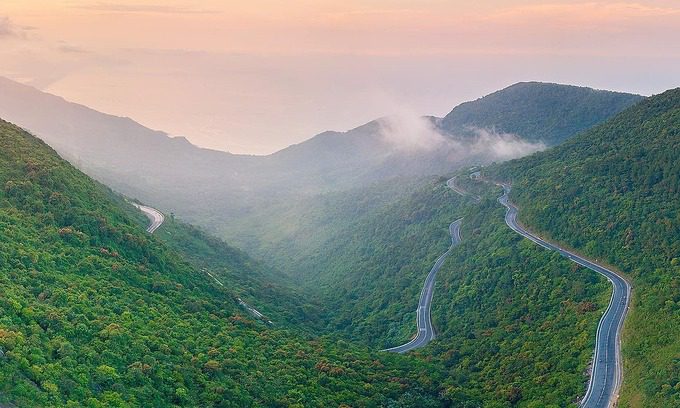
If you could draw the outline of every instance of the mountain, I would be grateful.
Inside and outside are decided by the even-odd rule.
[[[585,392],[587,377],[599,317],[606,307],[609,298],[607,281],[516,236],[503,222],[504,209],[496,201],[498,191],[492,188],[479,204],[458,195],[446,186],[446,177],[380,183],[364,190],[328,194],[296,210],[289,210],[263,234],[269,238],[277,228],[286,230],[290,240],[273,241],[261,251],[299,281],[300,288],[317,294],[319,306],[320,333],[369,344],[377,350],[407,342],[414,334],[418,299],[425,277],[437,258],[450,244],[448,225],[462,216],[462,243],[453,250],[439,272],[434,292],[432,321],[438,336],[429,346],[409,354],[435,363],[442,371],[429,374],[451,406],[573,406]]]
[[[231,219],[251,216],[257,218],[255,209],[331,191],[341,191],[400,176],[410,177],[445,173],[470,164],[501,161],[527,154],[545,147],[545,143],[567,137],[596,121],[603,119],[637,100],[638,96],[590,90],[561,85],[519,84],[482,99],[462,105],[445,118],[382,118],[346,132],[325,132],[306,141],[268,156],[238,155],[198,148],[184,139],[148,129],[129,119],[107,115],[0,77],[0,116],[35,133],[71,162],[96,179],[129,196],[141,199],[215,232],[221,232]],[[572,127],[554,127],[555,116],[540,108],[548,99],[546,93],[565,99],[567,106],[579,105],[568,117]],[[513,106],[512,113],[497,121],[489,115],[465,115],[465,120],[454,120],[459,114],[454,112],[507,110]],[[481,134],[459,136],[454,133],[463,125],[469,134],[469,126],[486,130]],[[510,132],[517,130],[516,135],[496,134],[490,127]],[[521,123],[535,123],[525,137]],[[516,90],[519,86],[521,99],[527,103],[518,103]]]
[[[520,135],[525,140],[544,143],[549,146],[556,145],[565,141],[570,137],[607,119],[642,99],[639,95],[599,90],[590,88],[539,82],[523,82],[518,83],[474,101],[464,103],[456,107],[441,120],[441,128],[450,133],[457,134],[470,132],[470,128],[492,128],[498,131]]]
[[[485,170],[489,176],[513,181],[511,198],[519,205],[521,221],[546,236],[574,247],[590,257],[602,260],[623,272],[631,280],[633,289],[631,309],[626,319],[622,341],[624,376],[619,405],[623,407],[655,407],[678,406],[680,402],[680,278],[680,157],[680,87],[649,98],[556,148]]]
[[[133,172],[145,164],[125,163],[126,171],[138,192],[173,200],[169,192],[186,188],[179,200],[192,211],[211,209],[209,216],[236,223],[228,217],[254,204],[252,218],[267,226],[248,237],[256,246],[272,238],[272,247],[262,248],[263,260],[280,259],[295,282],[222,242],[170,217],[153,237],[143,232],[144,218],[121,197],[77,171],[36,138],[8,123],[0,122],[0,281],[3,297],[0,301],[0,403],[46,406],[86,405],[117,406],[460,406],[573,406],[584,392],[598,319],[608,302],[607,281],[516,236],[505,227],[495,187],[478,187],[483,199],[478,204],[450,192],[443,178],[373,178],[383,165],[399,158],[433,158],[402,135],[413,131],[440,144],[439,119],[429,118],[410,123],[382,119],[345,134],[330,133],[263,159],[205,151],[175,139],[178,154],[188,152],[198,171],[163,181],[164,168],[148,169],[158,180]],[[539,214],[552,204],[556,219],[572,220],[573,214],[561,207],[576,202],[569,194],[548,202],[537,199],[580,159],[569,182],[599,198],[614,190],[590,186],[592,179],[607,183],[621,170],[623,190],[641,183],[622,203],[607,202],[584,209],[572,231],[583,225],[598,226],[597,215],[619,204],[621,213],[646,206],[642,243],[653,242],[653,233],[669,237],[634,288],[647,288],[634,327],[645,331],[662,306],[662,325],[675,325],[675,273],[657,270],[677,266],[675,237],[677,162],[668,146],[677,146],[677,96],[650,98],[557,148],[483,171],[495,176],[513,178],[520,205]],[[448,244],[447,223],[463,216],[462,243],[453,250],[438,275],[432,317],[438,336],[431,346],[406,356],[377,352],[378,348],[407,340],[413,334],[417,296],[431,263]],[[657,336],[654,341],[670,346],[649,352],[638,343],[632,353],[631,381],[640,388],[624,389],[623,401],[644,398],[653,405],[674,395],[674,337]],[[391,152],[407,147],[408,153],[391,154],[359,169],[338,168],[332,150],[352,168],[368,163],[351,150],[355,143],[370,151],[387,133],[392,132]],[[220,178],[214,164],[244,168],[262,162],[262,173],[225,176],[219,189],[208,184]],[[477,137],[516,143],[488,130],[454,139],[455,145],[475,146]],[[165,151],[168,137],[133,126],[144,143]],[[238,306],[241,297],[273,319],[274,325],[259,322]],[[276,196],[289,176],[308,173],[307,179],[289,180],[296,197]],[[605,254],[621,254],[621,243],[598,240]],[[221,207],[207,198],[224,200],[237,196],[243,208]],[[609,223],[587,231],[591,234],[619,228],[610,216]],[[649,361],[659,362],[663,370],[645,378]],[[622,160],[649,156],[650,165]],[[141,183],[163,187],[147,194]],[[521,200],[522,191],[532,192],[531,200]],[[225,284],[219,286],[206,272],[213,274]],[[216,160],[197,160],[203,153]],[[287,166],[292,173],[274,174]],[[644,388],[644,397],[631,393]],[[207,225],[214,221],[203,213]]]
[[[41,141],[13,125],[0,120],[0,392],[0,404],[7,406],[63,407],[68,406],[156,407],[173,406],[237,407],[244,406],[443,406],[437,387],[423,374],[440,370],[434,364],[370,350],[349,342],[311,336],[285,316],[304,308],[276,282],[275,274],[226,244],[208,240],[202,233],[168,219],[153,237],[145,232],[145,217],[120,196],[76,170]],[[269,307],[276,320],[272,326],[258,321],[239,306],[236,297],[244,295],[256,302],[280,302]],[[218,285],[206,272],[214,272],[224,285]],[[275,283],[257,284],[260,279]]]

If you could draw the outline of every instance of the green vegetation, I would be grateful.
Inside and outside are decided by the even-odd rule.
[[[312,265],[326,262],[315,280],[323,284],[317,300],[306,301],[303,293],[288,290],[289,281],[256,261],[191,227],[169,220],[153,237],[143,232],[144,218],[122,199],[77,171],[31,135],[2,122],[0,160],[0,290],[0,401],[37,406],[372,406],[526,406],[546,401],[564,406],[573,401],[581,388],[593,336],[575,336],[579,330],[592,331],[603,302],[600,282],[543,253],[505,234],[499,207],[492,202],[464,209],[465,200],[445,188],[444,179],[432,180],[394,203],[376,197],[372,209],[319,246],[319,255],[310,259],[307,272],[312,277]],[[433,346],[409,356],[378,352],[377,344],[406,339],[413,331],[413,313],[422,281],[435,257],[448,246],[448,223],[465,212],[467,241],[446,265],[436,292],[437,299],[452,299],[456,302],[436,302],[435,324],[442,334]],[[233,300],[239,295],[275,320],[274,327],[254,320]],[[337,333],[363,340],[373,351],[337,337]],[[327,336],[309,335],[315,324],[325,328]],[[225,286],[216,285],[206,271],[221,279]],[[336,300],[322,308],[317,307],[333,295]],[[301,321],[311,319],[312,327],[302,328]],[[342,254],[324,259],[323,253]]]
[[[456,217],[456,207],[461,200],[440,180],[427,180],[423,186],[402,198],[341,223],[339,231],[322,245],[295,262],[295,270],[302,281],[317,289],[327,312],[325,317],[330,331],[343,333],[348,338],[360,340],[377,348],[382,348],[399,344],[408,340],[414,333],[415,312],[424,279],[435,260],[450,244],[448,226]]]
[[[504,132],[516,134],[528,141],[542,141],[549,146],[559,144],[579,132],[587,129],[607,119],[642,99],[639,95],[597,90],[589,88],[547,83],[526,82],[515,84],[474,101],[464,103],[458,106],[442,119],[441,128],[455,134],[468,133],[470,127],[493,129]]]
[[[604,279],[577,265],[522,238],[510,230],[503,221],[504,209],[495,201],[501,190],[486,188],[486,198],[478,205],[471,206],[466,212],[462,232],[463,242],[452,253],[439,273],[433,304],[433,321],[440,334],[431,349],[423,351],[444,364],[447,380],[442,387],[446,396],[460,393],[481,401],[485,407],[552,407],[575,406],[577,399],[585,394],[586,370],[591,361],[597,323],[609,300],[609,287]]]
[[[407,179],[286,203],[274,196],[275,205],[258,207],[264,223],[251,231],[248,219],[236,220],[232,232],[251,232],[241,240],[267,262],[279,266],[283,274],[191,226],[169,219],[153,237],[143,232],[144,217],[120,197],[78,172],[40,141],[4,121],[0,126],[0,403],[40,406],[236,406],[554,407],[573,406],[584,393],[598,319],[609,301],[610,286],[598,275],[519,237],[505,226],[497,188],[461,177],[458,184],[482,197],[480,204],[447,189],[444,179]],[[619,267],[635,280],[633,306],[624,334],[625,380],[621,401],[622,406],[672,406],[680,403],[680,294],[680,166],[672,148],[680,143],[680,89],[647,100],[553,150],[483,170],[491,177],[512,179],[521,219],[542,233]],[[432,319],[439,335],[430,346],[405,356],[376,351],[402,342],[412,336],[420,287],[435,258],[449,246],[448,223],[463,216],[462,239],[438,274]],[[253,319],[235,300],[239,296],[275,322],[273,326]]]
[[[242,251],[234,248],[193,226],[174,220],[167,220],[155,234],[196,268],[204,273],[207,280],[217,280],[223,284],[228,283],[230,292],[242,299],[275,322],[277,327],[294,325],[296,330],[305,330],[319,326],[319,313],[320,307],[309,293],[293,289],[296,285],[286,276],[280,273],[275,273],[260,262],[255,261]]]
[[[486,170],[493,177],[511,179],[513,183],[512,198],[521,208],[520,217],[522,221],[549,237],[572,246],[587,255],[605,261],[618,268],[632,279],[633,287],[632,309],[625,323],[623,342],[624,380],[620,403],[621,407],[667,407],[680,405],[680,161],[677,156],[680,143],[680,89],[674,89],[648,99],[625,111],[614,118],[554,149]]]
[[[361,190],[346,195],[332,194],[325,196],[324,206],[314,207],[314,203],[287,213],[296,231],[321,231],[321,243],[299,241],[288,257],[275,255],[275,260],[290,262],[285,271],[300,277],[306,291],[317,294],[323,312],[319,320],[328,322],[323,332],[362,341],[376,349],[399,344],[408,340],[415,331],[415,310],[423,281],[435,258],[446,249],[450,241],[447,228],[450,222],[464,214],[463,243],[455,249],[439,274],[435,291],[433,321],[440,335],[431,346],[411,353],[418,358],[436,363],[439,391],[452,406],[535,407],[572,405],[585,391],[587,367],[591,359],[597,322],[609,299],[609,287],[604,279],[519,237],[504,225],[502,208],[496,201],[498,189],[461,178],[460,183],[486,197],[479,205],[445,187],[446,177],[404,184],[405,192],[399,195],[385,194],[391,187],[376,188],[378,197],[371,197],[371,190]],[[292,230],[277,231],[277,224],[266,233],[271,237],[290,235]],[[286,248],[273,245],[263,253],[285,253]],[[368,204],[365,211],[357,211],[360,198]]]
[[[291,330],[269,328],[250,319],[235,303],[230,280],[222,288],[206,278],[205,273],[180,258],[166,243],[143,232],[141,215],[129,216],[132,207],[70,166],[40,141],[6,122],[0,122],[0,317],[0,401],[29,406],[291,406],[437,406],[435,381],[437,371],[428,363],[386,353],[371,352],[343,341],[304,337]],[[227,276],[259,275],[242,254],[226,251],[237,259],[215,266]],[[227,264],[239,269],[228,272]],[[235,290],[248,284],[233,285]]]

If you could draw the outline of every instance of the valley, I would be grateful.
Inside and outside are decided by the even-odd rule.
[[[680,2],[668,0],[341,1],[145,0],[7,0],[0,2],[0,408],[680,408]]]
[[[677,162],[662,143],[677,143],[677,89],[641,101],[582,132],[550,127],[530,130],[556,146],[512,160],[492,163],[475,156],[440,167],[402,167],[403,172],[377,177],[376,166],[353,168],[346,178],[330,170],[327,189],[308,181],[275,181],[298,192],[262,198],[260,189],[241,195],[222,217],[231,224],[205,230],[185,222],[198,215],[180,211],[167,218],[158,209],[132,201],[84,175],[36,138],[9,123],[2,122],[2,261],[4,300],[0,340],[4,367],[0,393],[7,403],[47,406],[156,406],[173,405],[238,406],[315,406],[321,405],[510,407],[557,406],[607,407],[611,402],[633,407],[641,399],[655,406],[676,398],[666,385],[676,386],[672,376],[649,376],[643,357],[657,350],[674,350],[668,337],[642,349],[631,327],[650,333],[645,317],[664,299],[657,323],[672,332],[675,278],[661,265],[676,265]],[[668,373],[673,373],[673,352],[662,352],[653,358]],[[440,156],[418,154],[410,159],[440,166]],[[618,113],[619,95],[605,94],[609,102]],[[503,180],[503,195],[498,199],[499,188],[483,180]],[[655,223],[635,221],[634,214],[646,213]],[[246,252],[224,243],[223,236],[246,248]],[[622,158],[645,157],[649,167]],[[174,179],[175,184],[190,187],[191,179]],[[604,160],[619,172],[613,180]],[[640,269],[640,258],[657,269]],[[370,125],[359,133],[364,137],[376,129]],[[493,93],[494,110],[504,106]],[[520,94],[538,85],[519,86]],[[655,247],[649,237],[664,237]],[[370,178],[355,178],[363,172],[374,173]],[[148,180],[133,187],[141,192]],[[658,288],[649,282],[668,282]]]

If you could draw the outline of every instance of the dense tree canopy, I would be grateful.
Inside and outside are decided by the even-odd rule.
[[[648,99],[561,146],[533,156],[488,169],[486,173],[494,177],[507,179],[513,182],[512,198],[521,206],[520,219],[544,234],[570,245],[595,258],[601,259],[618,268],[633,280],[632,310],[626,321],[623,340],[624,378],[621,406],[650,407],[680,405],[679,359],[680,355],[680,163],[678,149],[680,145],[680,89],[674,89]]]
[[[298,406],[376,406],[414,404],[421,406],[439,406],[436,387],[421,373],[438,372],[427,363],[385,353],[370,352],[347,342],[309,336],[287,328],[286,314],[279,312],[294,295],[284,296],[283,306],[270,310],[280,318],[280,327],[269,327],[251,318],[233,299],[248,290],[253,297],[268,300],[267,290],[283,293],[283,288],[269,288],[238,278],[250,274],[254,279],[266,272],[243,254],[213,242],[198,242],[205,237],[190,231],[179,225],[169,230],[182,236],[176,246],[224,249],[224,258],[213,268],[224,277],[225,288],[215,284],[195,263],[196,259],[183,260],[179,252],[143,231],[144,218],[123,200],[71,167],[40,141],[4,121],[0,125],[0,335],[0,401],[13,402],[21,406]]]

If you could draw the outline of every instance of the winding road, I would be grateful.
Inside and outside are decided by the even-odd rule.
[[[598,325],[593,363],[587,390],[579,406],[585,408],[606,408],[612,406],[617,399],[622,377],[622,365],[620,351],[620,342],[621,330],[629,305],[631,286],[624,278],[606,267],[586,259],[573,252],[546,241],[522,227],[517,221],[518,208],[509,201],[510,185],[500,184],[505,192],[497,201],[506,208],[505,222],[515,232],[548,250],[552,250],[580,265],[596,272],[607,278],[614,285],[610,302]],[[421,293],[417,311],[417,334],[412,340],[402,345],[382,350],[387,352],[404,353],[424,346],[436,337],[431,318],[431,307],[436,276],[447,257],[455,246],[461,242],[460,229],[462,218],[450,223],[451,247],[439,257],[427,276]],[[164,215],[154,208],[134,203],[151,221],[146,232],[153,233],[164,221]],[[470,195],[455,185],[456,176],[447,181],[447,186],[459,194]]]
[[[427,276],[421,293],[417,311],[417,334],[412,340],[402,345],[382,350],[385,351],[399,353],[404,353],[426,345],[435,338],[435,333],[431,319],[431,306],[436,275],[447,257],[455,246],[460,243],[461,239],[460,232],[461,218],[450,224],[449,229],[452,241],[449,249],[438,258]]]
[[[146,231],[151,234],[152,234],[161,226],[164,221],[164,215],[159,211],[151,207],[150,207],[135,203],[132,204],[142,211],[149,219],[150,223]]]
[[[584,408],[604,408],[612,406],[617,400],[622,377],[622,365],[620,351],[620,340],[621,330],[628,308],[630,298],[631,286],[624,278],[608,268],[588,260],[570,251],[544,240],[524,228],[516,222],[518,210],[509,200],[510,186],[506,184],[501,184],[505,193],[498,199],[499,203],[506,207],[505,223],[513,230],[524,237],[547,249],[556,251],[561,255],[582,266],[592,270],[606,277],[613,284],[613,290],[609,305],[601,318],[597,329],[595,349],[592,369],[587,391],[581,402],[580,406]]]
[[[475,202],[479,202],[481,201],[481,197],[477,195],[474,195],[460,188],[456,185],[456,180],[458,176],[453,177],[447,181],[447,186],[453,190],[455,192],[463,196],[471,196],[474,200]]]

